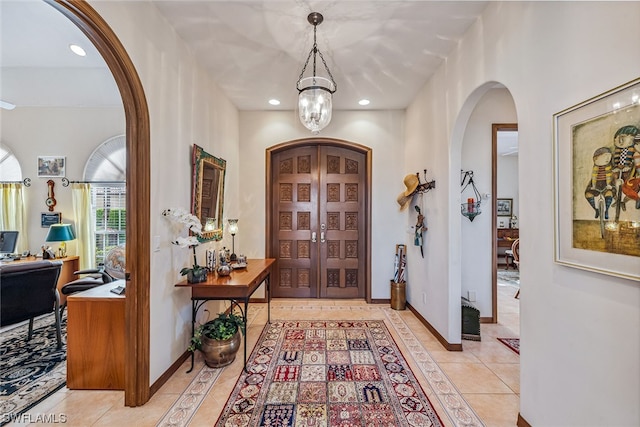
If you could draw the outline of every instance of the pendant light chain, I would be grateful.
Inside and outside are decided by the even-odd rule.
[[[332,115],[332,96],[337,87],[334,79],[324,58],[317,45],[317,26],[323,22],[323,17],[320,13],[312,12],[307,16],[307,20],[313,27],[313,45],[307,57],[296,85],[298,92],[298,113],[301,123],[314,134],[316,134],[330,123]],[[319,55],[328,77],[316,75],[318,63],[316,55]],[[308,77],[304,77],[307,68],[313,55],[312,76]]]
[[[329,90],[331,93],[335,93],[337,89],[337,85],[322,53],[317,46],[317,24],[313,24],[314,31],[313,36],[313,45],[307,57],[302,70],[299,76],[296,86],[298,91],[301,90],[300,86],[300,82],[303,78],[305,72],[310,60],[313,54],[313,73],[312,77],[316,77],[316,54],[319,55],[326,71],[333,85],[333,90]]]

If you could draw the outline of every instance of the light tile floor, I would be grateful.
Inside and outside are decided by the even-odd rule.
[[[481,324],[481,342],[462,340],[463,352],[447,352],[409,310],[393,312],[401,316],[413,334],[486,426],[515,426],[519,409],[519,356],[497,340],[496,337],[519,337],[519,300],[513,297],[517,288],[509,285],[498,285],[499,324]],[[85,391],[62,389],[28,412],[33,424],[9,424],[11,425],[49,425],[36,417],[59,415],[50,425],[60,425],[60,414],[64,414],[66,426],[155,426],[183,392],[203,363],[197,356],[194,372],[187,374],[189,360],[172,377],[144,406],[133,408],[124,407],[123,393],[115,391]],[[362,301],[277,299],[272,301],[272,318],[349,320],[356,319],[385,319],[384,309],[388,306],[366,304]],[[223,371],[190,422],[189,426],[212,426],[217,419],[242,369],[240,358]],[[412,351],[406,347],[393,328],[389,328],[443,422],[447,426],[462,425],[451,418],[410,355]],[[266,304],[255,304],[249,315],[248,340],[250,348],[254,346],[266,321]]]

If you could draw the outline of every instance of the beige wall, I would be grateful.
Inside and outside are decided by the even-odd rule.
[[[150,379],[152,384],[186,350],[191,333],[191,307],[189,290],[183,289],[178,290],[174,286],[181,278],[178,271],[191,263],[190,251],[169,244],[175,237],[168,222],[160,213],[168,207],[191,208],[191,147],[195,142],[208,152],[227,161],[225,204],[226,212],[234,212],[238,206],[238,193],[232,190],[238,187],[239,167],[238,140],[239,124],[237,110],[208,77],[181,40],[158,13],[154,5],[148,2],[109,2],[99,1],[91,3],[117,34],[134,63],[143,85],[149,106],[151,130],[151,210],[150,227],[152,239],[150,299],[151,314]],[[199,258],[204,260],[204,249],[217,244],[211,243],[198,247]],[[214,314],[219,311],[216,303],[210,310]],[[153,249],[156,240],[160,244],[157,251]],[[231,246],[229,236],[225,236],[227,246]]]
[[[421,284],[434,301],[419,310],[440,332],[454,342],[459,339],[462,254],[461,225],[459,183],[464,133],[471,113],[482,95],[498,81],[513,95],[519,127],[520,225],[521,273],[521,415],[533,426],[599,425],[631,426],[640,424],[640,364],[640,287],[637,282],[554,264],[552,114],[638,77],[640,55],[628,54],[637,51],[640,27],[631,23],[640,20],[640,4],[636,2],[495,2],[490,5],[407,110],[405,159],[408,169],[421,167],[427,158],[443,185],[434,194],[434,209],[426,213],[432,220],[430,245],[443,249],[418,268],[409,270],[409,281]],[[409,251],[409,263],[420,255]]]

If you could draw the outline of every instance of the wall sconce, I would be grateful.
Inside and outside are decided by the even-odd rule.
[[[76,237],[70,224],[52,224],[49,229],[46,239],[46,242],[60,242],[59,253],[60,257],[66,257],[66,241],[75,240]]]
[[[481,196],[475,185],[473,178],[473,171],[461,171],[462,176],[461,185],[462,189],[461,192],[463,195],[465,190],[470,184],[473,191],[473,197],[467,198],[467,202],[461,204],[461,211],[462,215],[466,217],[471,221],[478,215],[481,213]]]
[[[228,219],[229,229],[229,231],[232,236],[232,253],[230,256],[230,261],[233,262],[237,261],[237,256],[235,253],[235,235],[238,231],[238,219]]]

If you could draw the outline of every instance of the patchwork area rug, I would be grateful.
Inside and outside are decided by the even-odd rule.
[[[266,326],[247,364],[248,373],[242,373],[215,427],[298,426],[318,427],[323,426],[418,426],[422,427],[442,426],[442,423],[400,352],[383,321],[274,321]]]
[[[64,315],[61,324],[63,343],[62,349],[58,350],[56,337],[54,316],[51,314],[35,320],[33,333],[31,341],[26,341],[28,330],[28,323],[16,327],[5,331],[0,334],[1,359],[0,370],[0,426],[18,418],[21,414],[37,404],[56,391],[65,386],[66,382],[66,315]]]
[[[520,349],[520,339],[518,338],[496,338],[512,350],[518,354],[520,354],[519,347]]]
[[[498,284],[515,286],[518,287],[520,286],[520,274],[519,270],[497,270],[497,278]]]

